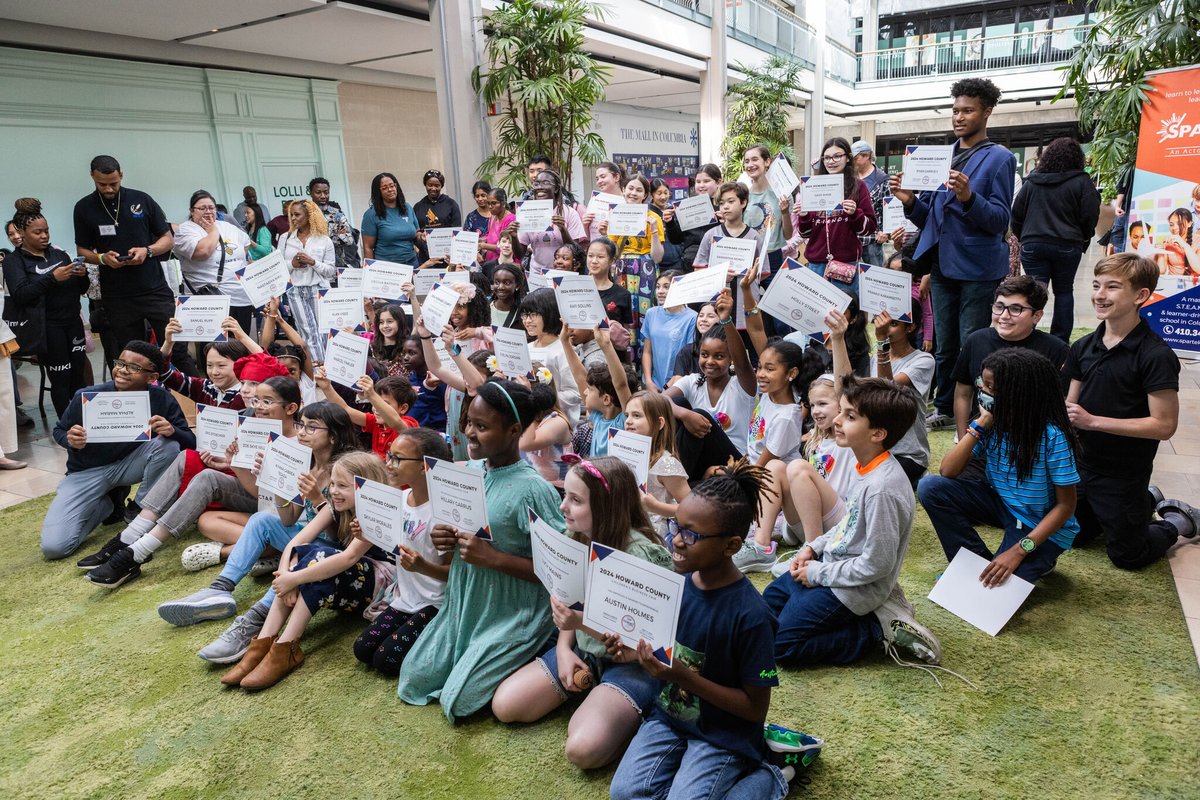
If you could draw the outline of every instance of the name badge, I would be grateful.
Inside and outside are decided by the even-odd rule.
[[[99,225],[99,236],[116,236],[117,232],[116,225]]]

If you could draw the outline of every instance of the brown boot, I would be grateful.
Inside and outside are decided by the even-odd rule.
[[[251,673],[241,680],[240,685],[243,689],[256,690],[268,688],[276,684],[304,662],[305,657],[297,640],[287,642],[274,642],[266,656]]]
[[[266,656],[277,636],[267,638],[256,638],[252,640],[246,652],[238,663],[221,677],[221,682],[228,686],[238,686],[243,678],[251,672]]]

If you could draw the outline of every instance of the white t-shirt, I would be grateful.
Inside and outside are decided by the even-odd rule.
[[[220,270],[221,248],[219,243],[207,259],[197,260],[192,258],[198,243],[209,235],[199,224],[189,220],[180,225],[174,237],[172,249],[179,258],[181,271],[186,283],[185,288],[217,283],[217,275]],[[248,265],[247,248],[252,242],[244,231],[228,222],[218,220],[215,225],[225,246],[225,265],[220,287],[221,293],[230,297],[231,306],[250,306],[251,302],[234,272]]]
[[[912,385],[909,393],[915,393],[919,407],[923,407],[923,402],[930,389],[935,374],[935,360],[933,355],[918,349],[900,358],[892,357],[891,366],[893,378],[903,374],[907,376]],[[926,424],[922,414],[918,413],[914,423],[904,435],[891,449],[892,455],[906,457],[927,468],[930,461],[930,449]],[[873,376],[878,376],[877,360],[872,356],[871,371]]]
[[[440,608],[444,601],[446,582],[397,566],[390,606],[405,613],[414,613],[430,605]],[[415,551],[430,563],[441,564],[442,556],[433,545],[431,537],[432,521],[432,505],[428,502],[419,506],[409,506],[410,491],[406,491],[403,500],[404,516],[403,533],[401,544]]]
[[[732,375],[715,404],[710,401],[707,382],[702,383],[700,374],[694,373],[684,377],[673,386],[680,390],[694,411],[706,411],[717,421],[739,453],[745,454],[747,450],[747,434],[750,420],[755,404],[755,395],[746,394],[736,378]]]
[[[851,449],[837,445],[831,433],[829,437],[821,441],[809,458],[810,462],[843,501],[849,502],[860,478],[855,468],[856,459]]]
[[[803,430],[803,410],[799,403],[776,404],[767,394],[759,394],[748,427],[746,455],[755,463],[765,448],[787,464],[801,456],[801,438]]]
[[[560,340],[556,340],[547,347],[540,347],[533,343],[529,345],[530,360],[534,362],[541,362],[552,374],[561,407],[569,418],[572,427],[578,424],[581,412],[581,392],[574,379]]]
[[[293,286],[313,286],[323,289],[330,288],[330,282],[337,274],[333,242],[329,237],[311,233],[306,241],[302,243],[299,236],[291,231],[279,239],[278,247],[288,268]],[[296,268],[292,266],[292,261],[297,254],[302,252],[314,259],[315,264],[306,267]]]

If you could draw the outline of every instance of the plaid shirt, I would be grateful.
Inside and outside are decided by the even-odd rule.
[[[883,203],[885,199],[891,197],[888,175],[876,166],[873,172],[864,180],[870,191],[871,200],[877,221],[877,232],[891,233],[883,230]],[[875,232],[859,237],[860,241],[864,248],[875,243]]]

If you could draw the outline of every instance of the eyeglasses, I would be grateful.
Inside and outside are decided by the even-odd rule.
[[[247,404],[252,408],[269,408],[280,402],[273,399],[260,399],[256,397],[248,399]]]
[[[307,434],[314,434],[320,431],[328,430],[328,427],[314,424],[312,423],[298,422],[294,427],[299,431],[301,431]]]
[[[121,369],[136,375],[137,374],[154,372],[154,370],[147,368],[118,359],[115,359],[113,365],[113,369]]]
[[[193,206],[193,210],[199,211],[206,212],[216,211],[216,207],[211,205],[207,206]]]
[[[404,457],[391,454],[386,456],[385,461],[386,466],[394,468],[398,468],[405,462],[421,462],[425,459],[421,457]]]
[[[848,157],[844,154],[837,154],[835,155],[827,155],[822,157],[822,160],[826,162],[844,160]]]
[[[677,535],[682,539],[684,543],[690,546],[696,544],[698,541],[709,538],[721,538],[726,534],[702,534],[681,526],[673,519],[668,519],[667,522],[671,540]]]
[[[1022,315],[1027,311],[1033,311],[1031,307],[1019,304],[1005,304],[1001,302],[995,302],[991,307],[993,313],[997,316],[1003,316],[1006,312],[1013,317],[1018,317]]]

